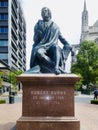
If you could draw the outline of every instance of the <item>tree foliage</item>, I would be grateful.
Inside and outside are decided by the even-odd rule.
[[[10,79],[12,84],[15,86],[19,83],[18,82],[16,78],[16,76],[17,76],[23,73],[22,71],[18,70],[14,72],[11,72]]]
[[[91,83],[96,84],[97,81],[98,83],[98,44],[94,43],[96,42],[90,41],[84,41],[84,42],[80,44],[80,49],[77,55],[77,61],[76,63],[72,65],[71,71],[74,73],[79,74],[81,75],[83,79],[82,83],[84,84],[88,84]]]

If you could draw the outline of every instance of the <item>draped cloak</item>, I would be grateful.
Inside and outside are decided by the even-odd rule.
[[[37,66],[37,61],[36,54],[38,50],[38,49],[43,48],[43,50],[47,52],[48,49],[54,45],[57,45],[58,47],[58,38],[62,44],[63,43],[64,46],[69,46],[68,42],[62,37],[59,27],[52,21],[50,21],[47,23],[46,24],[43,20],[39,20],[35,26],[34,31],[34,42],[31,54],[30,67],[31,68],[35,66],[36,64]],[[44,25],[47,24],[46,26]]]

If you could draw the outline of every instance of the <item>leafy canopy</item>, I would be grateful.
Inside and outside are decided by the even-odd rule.
[[[98,44],[94,43],[96,42],[90,41],[84,41],[84,42],[80,44],[80,49],[77,55],[77,61],[76,63],[72,65],[71,71],[74,73],[79,74],[82,76],[83,80],[83,84],[87,84],[91,83],[96,84],[94,83],[98,82]]]

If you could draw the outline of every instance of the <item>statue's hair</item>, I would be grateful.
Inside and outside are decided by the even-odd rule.
[[[49,12],[49,17],[52,18],[51,10],[47,7],[43,7],[41,11],[41,15],[43,18],[43,12],[45,8],[47,8]]]

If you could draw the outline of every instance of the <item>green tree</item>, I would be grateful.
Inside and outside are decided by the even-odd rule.
[[[17,70],[18,71],[11,72],[10,79],[10,81],[14,88],[14,89],[18,88],[16,87],[18,84],[18,80],[17,82],[16,76],[17,76],[23,73],[23,71]]]
[[[96,42],[90,41],[84,41],[84,42],[80,44],[80,49],[77,55],[77,61],[76,63],[72,65],[71,70],[73,73],[80,74],[82,77],[83,78],[82,81],[83,84],[86,85],[91,84],[89,83],[96,84],[98,81],[98,44],[94,43]]]

